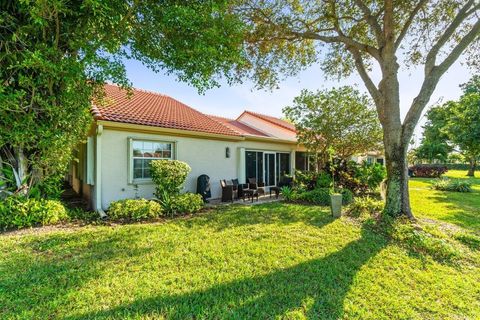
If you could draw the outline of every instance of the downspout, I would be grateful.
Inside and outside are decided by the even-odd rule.
[[[101,159],[102,149],[102,141],[103,125],[98,125],[96,135],[96,149],[95,156],[96,154],[95,173],[95,202],[96,210],[99,214],[101,218],[106,218],[106,214],[102,208],[102,188],[101,173],[102,163]]]

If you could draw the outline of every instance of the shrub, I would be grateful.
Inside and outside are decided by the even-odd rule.
[[[343,205],[347,205],[351,203],[353,200],[353,192],[347,189],[341,189],[336,191],[342,194],[342,203]]]
[[[322,188],[320,189],[316,189],[303,192],[299,194],[298,195],[298,200],[322,206],[329,206],[330,204],[330,190],[327,188]]]
[[[314,190],[317,184],[317,177],[318,173],[317,172],[309,171],[299,171],[297,170],[295,174],[295,181],[294,181],[297,188],[308,190]]]
[[[151,162],[151,170],[152,180],[156,186],[155,196],[162,201],[164,196],[175,196],[179,194],[188,174],[191,170],[190,166],[184,162],[176,160],[155,160]]]
[[[56,200],[34,199],[33,198],[29,199],[23,197],[9,196],[0,203],[0,228],[4,230],[11,228],[19,228],[30,227],[38,225],[48,225],[57,223],[68,219],[67,210],[60,201]]]
[[[331,175],[325,172],[320,172],[316,178],[316,188],[327,188],[331,187],[333,181]]]
[[[362,198],[355,198],[352,203],[347,210],[347,214],[354,217],[366,217],[375,216],[379,214],[383,210],[384,204],[383,202],[369,197],[364,197]]]
[[[202,208],[204,204],[203,199],[199,194],[188,193],[184,193],[170,198],[170,202],[168,206],[168,211],[167,212],[173,215],[178,215],[185,214],[194,213],[198,211]]]
[[[143,199],[126,199],[112,202],[109,207],[108,215],[111,220],[130,221],[137,221],[149,219],[159,217],[162,213],[162,207],[157,202],[149,200]]]
[[[471,183],[468,181],[460,179],[456,179],[440,178],[442,179],[437,179],[433,182],[432,187],[433,189],[442,191],[463,192],[471,192],[472,190]]]
[[[284,200],[290,202],[295,200],[295,192],[292,188],[288,186],[285,186],[280,189],[280,190]]]
[[[368,164],[367,162],[363,162],[356,170],[356,178],[359,179],[362,184],[367,186],[370,191],[373,191],[379,187],[381,183],[386,177],[386,169],[383,165],[376,163]]]
[[[437,177],[439,177],[448,171],[447,167],[445,165],[431,164],[418,164],[420,165],[416,165],[409,167],[409,170],[414,177],[439,178]]]

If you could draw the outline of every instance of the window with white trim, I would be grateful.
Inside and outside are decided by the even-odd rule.
[[[174,143],[170,142],[152,141],[132,140],[132,159],[133,179],[151,179],[150,168],[151,162],[152,160],[167,159],[172,160],[174,157]]]

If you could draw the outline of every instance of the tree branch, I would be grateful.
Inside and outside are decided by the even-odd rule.
[[[441,77],[460,56],[472,42],[474,42],[480,34],[480,20],[477,21],[472,28],[460,41],[452,50],[440,65],[431,67],[430,71],[425,77],[424,84],[423,82],[420,92],[413,101],[412,105],[405,118],[403,128],[402,138],[406,139],[410,139],[411,136],[420,117],[422,112],[429,100],[433,92]]]
[[[395,49],[399,49],[398,48],[403,40],[403,39],[407,33],[414,19],[420,10],[427,2],[427,0],[422,0],[417,3],[417,4],[406,21],[403,28],[400,33],[395,43]]]
[[[377,107],[378,111],[381,104],[381,97],[380,93],[378,89],[373,82],[366,69],[360,52],[354,49],[349,50],[354,57],[355,65],[367,89],[371,95],[374,100]]]
[[[451,23],[446,29],[442,36],[438,40],[427,55],[425,65],[425,75],[428,75],[435,66],[437,56],[440,50],[443,46],[450,38],[457,29],[460,24],[468,17],[467,12],[469,8],[474,4],[474,0],[469,0],[459,11],[454,19]]]
[[[377,18],[373,16],[372,12],[365,4],[362,0],[354,0],[355,3],[360,9],[364,14],[364,17],[373,30],[377,40],[377,42],[381,47],[383,44],[384,40],[381,27],[378,23]]]

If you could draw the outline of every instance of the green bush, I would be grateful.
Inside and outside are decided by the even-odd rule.
[[[331,187],[332,183],[332,179],[331,175],[325,172],[322,172],[318,174],[316,181],[316,187],[319,188],[327,188]]]
[[[330,190],[327,188],[318,188],[320,189],[316,189],[308,191],[303,192],[298,194],[298,200],[321,206],[329,206],[330,204]]]
[[[162,213],[162,207],[157,202],[149,200],[143,199],[126,199],[112,202],[109,207],[108,212],[108,216],[111,220],[130,221],[137,221],[149,219],[159,217]]]
[[[336,190],[342,194],[342,203],[343,205],[347,205],[351,203],[352,202],[354,197],[353,196],[353,192],[347,189]]]
[[[466,193],[467,192],[471,192],[472,190],[471,183],[468,181],[460,179],[439,178],[439,179],[434,180],[432,187],[433,189],[443,191],[462,192]]]
[[[156,188],[155,195],[159,200],[163,201],[165,197],[172,197],[178,195],[186,179],[188,174],[191,170],[190,166],[184,162],[176,160],[155,160],[151,162],[151,176]]]
[[[332,194],[332,190],[329,188],[317,188],[317,189],[296,193],[294,190],[290,196],[291,200],[286,199],[284,193],[284,198],[288,201],[301,201],[317,205],[324,206],[329,206],[331,202],[330,195]],[[350,190],[346,189],[339,189],[335,192],[342,194],[342,204],[346,205],[353,201],[353,194]]]
[[[57,200],[33,199],[34,198],[29,199],[22,197],[11,196],[4,199],[0,203],[0,229],[6,230],[12,228],[19,228],[30,227],[40,225],[46,225],[55,224],[63,220],[67,220],[68,218],[67,210],[61,202]]]
[[[383,202],[369,197],[356,197],[353,201],[348,208],[347,214],[354,217],[368,217],[375,216],[383,210],[384,204]]]
[[[295,201],[296,196],[296,192],[292,188],[288,186],[284,186],[280,190],[284,200],[288,202]]]
[[[356,178],[360,180],[361,183],[367,186],[370,191],[375,191],[386,177],[386,169],[383,165],[376,163],[368,164],[370,163],[364,162],[357,168],[356,174]]]
[[[199,194],[188,193],[184,193],[170,198],[170,202],[167,208],[166,212],[175,215],[187,214],[192,213],[198,212],[202,208],[204,204],[203,199]]]

